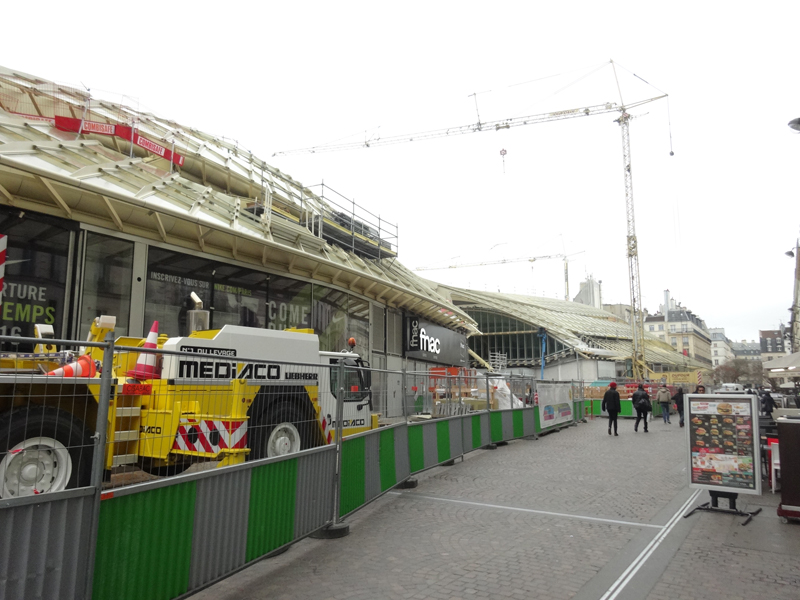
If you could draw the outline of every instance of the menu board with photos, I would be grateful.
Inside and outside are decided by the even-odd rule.
[[[699,395],[691,394],[686,397],[687,410],[686,415],[687,436],[690,448],[690,486],[704,489],[751,494],[761,494],[761,487],[757,397],[747,395]]]

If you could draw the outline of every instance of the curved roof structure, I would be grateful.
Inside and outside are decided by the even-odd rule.
[[[478,310],[504,314],[531,325],[531,329],[546,328],[548,334],[585,356],[615,360],[623,360],[631,356],[632,340],[631,326],[609,312],[579,303],[555,299],[469,290],[438,284],[438,290],[449,298],[456,306],[467,311]],[[706,365],[673,349],[670,345],[645,332],[645,353],[647,364],[666,364],[684,370],[706,369]]]
[[[87,223],[304,278],[336,285],[393,307],[405,309],[436,323],[468,332],[478,331],[473,320],[427,283],[396,262],[396,248],[382,236],[381,226],[370,227],[351,215],[345,215],[308,188],[232,142],[120,104],[94,99],[87,92],[0,67],[0,203]],[[350,250],[329,241],[338,235],[353,240]]]

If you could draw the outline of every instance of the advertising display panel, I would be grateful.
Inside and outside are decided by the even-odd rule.
[[[560,384],[538,383],[536,387],[538,407],[541,427],[544,429],[558,424],[571,422],[573,419],[573,414],[571,392],[571,384]]]
[[[761,495],[760,454],[758,427],[758,399],[753,395],[736,395],[722,394],[708,395],[688,394],[685,398],[686,430],[687,442],[690,448],[689,459],[690,487],[710,490]]]

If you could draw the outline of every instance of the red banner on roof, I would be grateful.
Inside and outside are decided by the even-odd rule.
[[[133,128],[126,126],[84,120],[81,128],[81,120],[75,118],[55,116],[55,127],[61,131],[88,133],[116,136],[129,141],[133,140],[134,144],[179,166],[184,166],[184,157],[178,153],[174,153],[165,147],[144,137],[138,133],[134,133]]]

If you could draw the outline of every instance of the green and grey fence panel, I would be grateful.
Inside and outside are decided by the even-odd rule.
[[[189,589],[197,589],[241,567],[246,561],[244,541],[247,535],[251,480],[251,469],[236,469],[215,473],[213,477],[205,477],[197,481],[197,491],[195,505]]]
[[[295,541],[319,529],[330,522],[334,504],[334,478],[336,470],[336,449],[334,444],[310,450],[297,455],[298,466],[294,537]]]
[[[227,575],[244,565],[305,536],[330,522],[334,499],[333,480],[336,464],[336,447],[327,446],[292,455],[146,483],[105,493],[101,507],[96,556],[93,599],[175,598]]]
[[[438,419],[422,423],[408,425],[409,460],[411,473],[416,473],[440,464],[462,454],[461,450],[462,446],[456,438],[462,435],[460,423],[461,417],[454,417],[446,419]]]
[[[439,463],[456,458],[465,454],[462,432],[462,428],[463,416],[457,416],[449,418],[437,423],[437,444]]]
[[[491,443],[490,430],[490,420],[489,413],[485,412],[480,412],[462,416],[462,436],[464,453],[483,447]]]
[[[93,487],[0,500],[0,598],[54,600],[65,598],[82,598],[85,590],[89,556],[90,537],[95,491]]]
[[[331,521],[334,500],[333,479],[336,467],[336,446],[330,445],[283,457],[259,461],[252,470],[248,519],[246,561],[255,560],[320,528]]]
[[[513,438],[519,438],[533,435],[536,433],[535,426],[535,408],[523,408],[521,409],[513,409],[512,414]]]
[[[340,497],[339,516],[345,515],[364,505],[366,501],[366,440],[364,435],[348,437],[342,440],[341,449]]]
[[[179,483],[175,479],[153,484],[119,489],[103,496],[107,498],[101,502],[93,587],[93,600],[138,600],[144,598],[170,599],[188,593],[197,484],[194,480]]]
[[[620,405],[621,403],[621,407],[620,416],[627,417],[631,417],[636,415],[636,411],[633,407],[633,402],[629,399],[622,399]]]
[[[340,509],[340,516],[344,516],[356,510],[409,477],[408,438],[408,426],[403,423],[347,437],[343,440]]]
[[[511,410],[490,411],[491,441],[494,442],[506,441],[513,438],[513,418]]]

